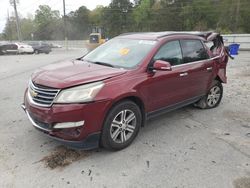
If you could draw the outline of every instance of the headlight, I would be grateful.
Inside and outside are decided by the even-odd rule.
[[[102,88],[104,85],[105,84],[101,81],[99,82],[97,82],[89,84],[78,86],[68,89],[63,90],[59,93],[54,102],[55,103],[72,103],[87,102],[92,101],[97,94]]]

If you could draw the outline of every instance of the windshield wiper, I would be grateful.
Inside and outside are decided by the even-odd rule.
[[[111,67],[115,67],[111,64],[102,62],[91,62],[95,64],[102,65]]]
[[[108,63],[100,62],[96,62],[84,59],[80,59],[83,61],[90,63],[102,65],[104,66],[115,67],[114,65]]]

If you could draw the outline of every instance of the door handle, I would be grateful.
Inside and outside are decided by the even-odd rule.
[[[188,76],[187,75],[189,74],[186,72],[182,73],[181,72],[180,77]]]
[[[209,71],[212,71],[213,68],[212,67],[208,67],[207,70],[207,71],[211,72]]]

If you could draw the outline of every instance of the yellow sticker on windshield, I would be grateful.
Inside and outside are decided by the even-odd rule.
[[[127,55],[129,53],[130,49],[126,48],[123,48],[119,50],[120,55]]]

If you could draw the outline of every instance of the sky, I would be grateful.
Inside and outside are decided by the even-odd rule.
[[[33,14],[33,16],[36,10],[37,10],[39,5],[48,5],[54,10],[59,10],[63,15],[63,0],[19,0],[19,4],[17,6],[18,12],[20,13],[22,17],[27,17],[28,14]],[[81,6],[86,6],[88,9],[92,10],[98,5],[104,5],[104,6],[108,5],[111,1],[112,0],[65,0],[66,8],[66,14],[77,9]],[[10,5],[9,0],[0,0],[0,33],[2,32],[5,26],[8,10],[10,15],[14,14],[14,8]]]

